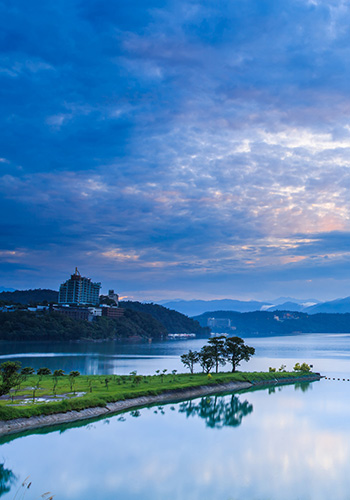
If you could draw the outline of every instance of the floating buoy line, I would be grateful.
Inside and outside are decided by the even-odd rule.
[[[325,377],[327,376],[323,377],[324,379],[334,381],[347,381],[349,382],[350,381],[349,377],[348,379],[343,378],[331,377]]]

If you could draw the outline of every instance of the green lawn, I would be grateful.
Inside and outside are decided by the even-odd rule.
[[[151,394],[155,395],[165,391],[233,381],[247,381],[255,383],[277,379],[283,382],[284,378],[296,378],[307,377],[310,373],[290,372],[279,372],[275,373],[263,372],[222,372],[208,376],[202,373],[190,374],[173,374],[146,376],[134,375],[125,376],[111,375],[89,376],[81,375],[75,378],[73,387],[71,387],[69,376],[58,377],[56,381],[52,375],[42,376],[35,375],[27,377],[18,390],[10,392],[14,399],[0,400],[0,420],[7,420],[16,418],[50,414],[99,406],[104,406],[108,403],[140,396]],[[62,395],[67,399],[61,400]],[[37,387],[34,393],[33,387]]]

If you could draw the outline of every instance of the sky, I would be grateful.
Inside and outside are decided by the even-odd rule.
[[[350,3],[340,0],[137,0],[0,0],[0,286],[22,289],[59,287],[77,267],[83,276],[102,282],[102,292],[112,288],[123,297],[140,300],[236,298],[242,300],[271,298],[286,295],[323,300],[350,295],[350,174]]]

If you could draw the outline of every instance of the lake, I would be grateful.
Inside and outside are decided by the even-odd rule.
[[[20,437],[3,439],[1,445],[0,497],[8,500],[16,498],[34,499],[46,491],[51,491],[55,499],[77,499],[208,500],[312,500],[349,500],[350,478],[348,467],[350,459],[350,383],[342,380],[350,377],[350,335],[314,335],[246,339],[246,344],[256,347],[256,354],[249,363],[242,363],[242,370],[267,370],[269,366],[279,367],[283,362],[290,370],[295,363],[305,361],[313,364],[315,370],[336,380],[325,379],[309,384],[299,384],[194,400],[142,409],[93,422],[62,427]],[[193,339],[185,341],[167,341],[149,344],[35,344],[29,345],[9,344],[1,346],[1,360],[13,359],[20,360],[24,366],[77,369],[82,373],[128,373],[133,370],[147,374],[159,369],[184,370],[178,356],[190,349],[199,349],[207,339]],[[26,490],[20,486],[26,477],[33,484]]]

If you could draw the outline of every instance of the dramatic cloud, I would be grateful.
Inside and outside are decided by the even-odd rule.
[[[81,272],[132,297],[151,299],[180,296],[265,298],[278,294],[313,295],[320,298],[348,295],[350,263],[350,224],[349,187],[350,148],[349,91],[350,61],[349,4],[333,0],[276,0],[196,1],[186,0],[115,3],[107,0],[10,2],[0,0],[0,61],[1,103],[0,132],[0,262],[1,284],[14,287],[58,286],[77,265]]]

